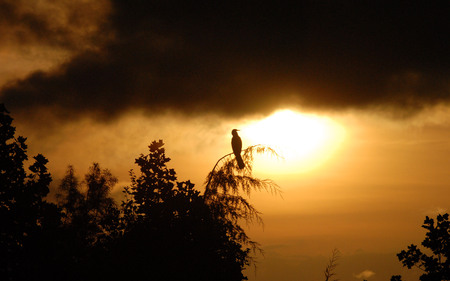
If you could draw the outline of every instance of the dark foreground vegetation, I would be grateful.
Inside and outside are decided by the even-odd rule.
[[[26,139],[16,135],[9,112],[0,103],[0,280],[107,280],[198,281],[209,280],[238,281],[247,279],[243,274],[243,270],[252,263],[252,253],[258,249],[258,244],[250,240],[241,226],[242,222],[262,222],[258,212],[240,193],[250,194],[251,190],[262,190],[278,192],[277,186],[269,180],[260,180],[252,176],[253,153],[274,152],[268,147],[254,146],[243,150],[244,169],[239,169],[231,154],[220,158],[206,179],[205,193],[201,194],[190,181],[178,181],[175,171],[166,166],[170,160],[165,154],[164,144],[161,140],[152,142],[149,147],[149,153],[140,155],[135,161],[140,170],[130,172],[131,185],[123,189],[125,199],[118,205],[109,195],[118,180],[106,169],[102,169],[97,162],[92,165],[82,181],[77,177],[73,168],[69,166],[65,175],[58,187],[56,204],[46,200],[52,178],[46,167],[47,159],[42,155],[34,156],[32,161],[28,162]],[[419,280],[428,281],[450,280],[450,229],[449,214],[438,215],[436,220],[426,217],[423,226],[427,231],[422,246],[426,248],[425,252],[413,244],[398,254],[399,261],[406,267],[420,269],[423,273]],[[339,252],[335,249],[325,270],[325,280],[334,280]],[[390,280],[401,281],[401,276],[395,275]]]
[[[207,178],[206,192],[202,195],[190,181],[178,181],[175,171],[166,166],[169,161],[161,140],[152,142],[148,154],[139,156],[135,162],[139,168],[138,172],[130,171],[131,185],[124,188],[125,200],[118,205],[110,196],[110,192],[118,180],[108,171],[95,162],[81,181],[70,166],[58,187],[57,204],[46,201],[52,179],[46,167],[47,159],[42,155],[36,155],[27,170],[24,166],[28,159],[26,139],[15,135],[12,119],[4,106],[0,105],[0,272],[1,280],[187,280],[222,280],[230,281],[247,279],[243,274],[243,269],[252,262],[251,251],[258,249],[258,245],[250,240],[238,222],[260,220],[258,213],[238,192],[254,189],[265,189],[276,191],[276,186],[271,182],[251,177],[251,164],[244,170],[238,170],[231,156],[221,159]],[[244,161],[252,161],[252,150],[265,150],[259,147],[243,151]]]
[[[435,221],[427,216],[422,227],[427,230],[425,237],[421,244],[426,250],[421,250],[417,245],[413,244],[407,247],[407,250],[402,250],[397,256],[402,265],[409,269],[414,268],[418,269],[423,273],[420,277],[420,281],[439,281],[450,280],[450,227],[449,214],[447,213],[442,215],[438,215]],[[401,276],[392,276],[391,281],[402,281]]]

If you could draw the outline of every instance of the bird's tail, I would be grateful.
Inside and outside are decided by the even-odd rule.
[[[239,169],[243,169],[245,167],[245,163],[244,163],[242,158],[241,155],[236,155],[236,159],[238,164]]]

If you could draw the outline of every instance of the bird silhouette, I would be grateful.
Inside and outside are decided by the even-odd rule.
[[[245,166],[245,165],[241,156],[242,145],[242,141],[237,132],[240,130],[234,129],[232,131],[232,138],[231,143],[233,151],[234,154],[238,164],[239,169],[243,169]]]

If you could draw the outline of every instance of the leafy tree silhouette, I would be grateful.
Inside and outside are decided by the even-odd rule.
[[[125,198],[119,209],[109,195],[117,180],[107,169],[101,169],[98,163],[92,164],[82,183],[75,175],[74,169],[70,165],[59,187],[58,205],[46,202],[44,197],[48,194],[51,177],[46,167],[47,159],[41,155],[35,156],[28,172],[24,167],[27,157],[26,138],[14,136],[15,130],[8,112],[2,104],[0,110],[0,223],[0,273],[3,280],[169,280],[199,281],[208,280],[238,281],[247,279],[241,271],[251,263],[250,248],[257,249],[257,244],[251,241],[239,224],[240,220],[263,222],[258,211],[240,194],[262,189],[279,192],[278,187],[269,180],[259,180],[251,176],[253,153],[260,153],[272,150],[261,146],[250,147],[243,151],[242,157],[246,163],[245,169],[238,170],[229,154],[219,160],[208,177],[205,193],[201,194],[190,181],[178,181],[174,170],[166,166],[170,160],[165,154],[163,140],[151,142],[148,155],[141,154],[136,160],[140,173],[130,171],[131,185],[124,188]]]
[[[51,266],[56,257],[52,253],[52,238],[57,231],[60,221],[59,211],[55,205],[45,201],[44,197],[49,193],[49,185],[52,179],[46,167],[48,160],[40,154],[34,157],[34,162],[29,168],[29,173],[24,167],[24,163],[28,160],[26,138],[20,136],[15,138],[15,129],[12,125],[13,120],[2,103],[0,109],[0,235],[0,274],[4,280],[24,280],[39,279]]]
[[[65,280],[98,280],[104,273],[108,258],[106,253],[111,241],[117,238],[119,234],[118,231],[120,212],[114,201],[110,196],[110,191],[117,182],[117,178],[112,175],[108,169],[101,169],[99,163],[93,163],[85,177],[85,179],[82,183],[75,175],[74,168],[69,166],[65,176],[62,180],[57,194],[58,204],[62,210],[64,235],[59,238],[66,241],[64,248],[65,256],[64,271],[71,273]]]
[[[443,215],[438,215],[435,224],[435,220],[427,216],[422,227],[427,229],[426,236],[421,245],[429,249],[432,255],[427,255],[420,250],[417,245],[411,244],[407,250],[403,250],[397,255],[399,260],[405,266],[409,269],[413,267],[419,268],[425,273],[421,275],[420,280],[425,281],[450,280],[450,229],[449,214],[447,213]],[[400,281],[402,276],[397,275],[392,277],[391,280]]]
[[[80,184],[79,180],[76,176],[73,166],[69,166],[67,170],[66,174],[61,181],[58,192],[56,195],[58,202],[58,204],[62,209],[64,216],[64,220],[65,224],[72,224],[82,214],[79,214],[84,207],[85,202],[85,198],[80,189]]]
[[[166,157],[163,140],[153,141],[149,147],[149,154],[141,156],[135,160],[140,169],[140,174],[130,171],[131,181],[131,186],[125,189],[126,200],[122,202],[123,214],[122,220],[123,232],[123,238],[116,246],[115,250],[116,271],[113,275],[120,278],[148,280],[246,280],[241,271],[248,263],[248,257],[249,249],[242,249],[239,238],[234,230],[235,226],[228,220],[218,215],[215,205],[209,204],[190,181],[179,182],[173,169],[166,167],[171,158]]]
[[[61,184],[59,200],[60,208],[45,200],[52,179],[46,167],[47,159],[40,154],[34,157],[34,161],[27,170],[23,167],[28,159],[27,152],[26,137],[15,137],[15,129],[12,125],[13,120],[4,106],[0,104],[0,265],[0,277],[4,280],[102,280],[106,268],[101,266],[108,261],[107,254],[111,242],[117,235],[119,212],[112,199],[108,197],[110,189],[118,181],[106,170],[101,170],[98,164],[94,163],[86,177],[87,193],[82,193],[79,189],[79,183],[71,166]]]
[[[110,239],[115,232],[118,226],[119,216],[119,210],[114,201],[110,196],[110,192],[118,180],[111,173],[108,169],[102,169],[98,163],[93,163],[85,177],[85,181],[80,183],[79,179],[75,176],[73,167],[69,166],[65,177],[62,179],[57,196],[59,205],[63,210],[65,226],[78,233],[79,239],[82,239],[87,246],[92,245],[103,239]],[[86,192],[81,191],[83,182],[86,186]]]

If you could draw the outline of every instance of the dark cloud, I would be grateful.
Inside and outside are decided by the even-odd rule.
[[[168,109],[191,113],[202,111],[215,112],[236,116],[256,112],[268,112],[280,106],[298,106],[329,109],[384,107],[407,112],[418,110],[426,106],[450,101],[450,58],[448,54],[450,27],[450,1],[444,1],[326,1],[298,1],[294,4],[277,1],[268,4],[260,1],[224,2],[207,1],[129,1],[114,0],[108,26],[114,31],[114,39],[94,50],[82,52],[57,70],[49,73],[37,72],[26,78],[3,88],[1,98],[6,104],[19,110],[46,108],[68,118],[89,114],[109,118],[133,108],[145,109],[148,113]]]
[[[73,50],[80,50],[85,49],[93,44],[91,37],[95,34],[97,43],[105,40],[107,24],[104,20],[109,7],[106,0],[73,1],[66,0],[52,1],[47,0],[39,1],[13,0],[0,0],[0,31],[2,35],[2,42],[0,42],[0,46],[7,44],[28,46],[37,44]],[[102,33],[97,32],[99,28],[103,29]]]

